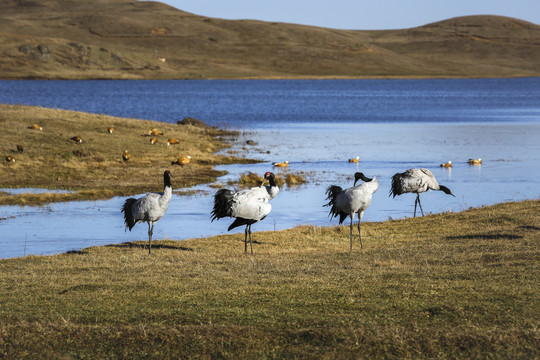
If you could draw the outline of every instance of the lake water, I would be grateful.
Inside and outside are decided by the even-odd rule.
[[[218,180],[224,184],[228,178],[238,179],[241,172],[251,171],[261,174],[272,169],[271,162],[289,160],[289,172],[305,171],[309,184],[283,190],[272,202],[272,211],[266,219],[252,227],[254,231],[282,229],[304,224],[331,225],[338,222],[328,218],[328,208],[321,207],[325,200],[324,191],[331,183],[345,187],[352,186],[351,176],[356,170],[379,179],[380,187],[363,221],[381,221],[412,216],[415,195],[407,194],[394,198],[388,197],[392,174],[414,167],[425,167],[433,171],[438,180],[453,191],[455,198],[440,192],[421,194],[424,211],[428,213],[459,211],[472,207],[539,197],[540,131],[540,78],[519,79],[411,80],[214,80],[188,81],[0,81],[0,103],[23,104],[161,121],[174,123],[186,116],[198,118],[211,125],[245,130],[234,147],[244,155],[264,160],[260,164],[220,166],[230,174]],[[51,254],[93,246],[147,239],[147,224],[139,224],[130,232],[125,233],[120,208],[125,198],[119,197],[106,201],[61,203],[40,207],[0,206],[0,259],[35,254]],[[224,219],[211,223],[209,219],[215,189],[199,185],[200,194],[191,196],[174,196],[166,214],[155,226],[154,239],[187,239],[225,233],[230,221]],[[469,166],[466,160],[479,157],[483,159],[482,166]],[[453,168],[441,168],[438,164],[453,160]],[[349,164],[346,159],[360,156],[360,164]],[[244,146],[247,139],[257,141],[257,146]]]

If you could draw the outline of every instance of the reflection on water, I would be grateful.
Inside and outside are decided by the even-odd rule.
[[[242,172],[251,171],[260,175],[269,170],[278,174],[287,172],[305,172],[308,184],[290,188],[285,187],[272,202],[272,211],[266,219],[252,227],[254,231],[283,229],[305,224],[324,226],[337,224],[337,220],[328,219],[328,208],[322,207],[325,202],[325,189],[332,184],[348,187],[352,185],[354,172],[361,171],[370,177],[375,175],[380,182],[379,191],[374,194],[372,204],[365,214],[364,221],[381,221],[412,216],[415,194],[404,194],[394,199],[388,196],[392,174],[414,167],[427,167],[434,173],[440,183],[449,187],[456,196],[452,197],[440,192],[429,192],[421,195],[425,213],[455,211],[507,201],[538,198],[540,194],[537,181],[540,156],[540,124],[464,124],[450,123],[446,124],[365,124],[355,125],[347,124],[291,126],[281,131],[262,130],[241,136],[234,150],[247,156],[262,159],[264,163],[223,166],[217,167],[230,172],[218,181],[226,185],[228,179],[237,180]],[[147,224],[137,224],[131,232],[125,231],[120,210],[125,198],[119,197],[106,201],[58,203],[40,207],[0,206],[0,259],[33,254],[51,254],[93,246],[147,239]],[[180,239],[203,237],[225,233],[232,220],[226,219],[209,222],[215,189],[200,185],[196,190],[205,190],[207,194],[188,196],[173,196],[168,211],[154,229],[154,239]],[[271,162],[289,160],[289,169],[273,169]],[[482,166],[472,166],[466,163],[470,157],[482,157]],[[438,165],[449,160],[453,161],[453,168],[443,168]],[[347,159],[360,156],[360,164],[349,164]],[[245,146],[247,138],[256,140],[257,146]],[[173,187],[175,173],[181,168],[173,168]],[[232,232],[244,232],[241,227]]]

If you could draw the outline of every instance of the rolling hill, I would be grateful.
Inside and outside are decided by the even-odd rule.
[[[377,31],[343,30],[247,20],[227,20],[204,17],[184,12],[159,2],[127,0],[76,1],[72,0],[0,0],[0,79],[48,78],[53,79],[144,79],[261,78],[465,77],[511,77],[540,76],[540,26],[516,19],[496,16],[474,16],[455,18],[410,29]]]

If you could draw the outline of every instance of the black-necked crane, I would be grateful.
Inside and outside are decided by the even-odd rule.
[[[128,151],[129,150],[125,150],[123,154],[122,153],[122,158],[124,162],[126,162],[130,159],[130,155]]]
[[[245,251],[247,254],[247,239],[249,234],[251,254],[253,253],[251,225],[264,219],[271,212],[271,206],[269,203],[279,192],[279,188],[275,182],[275,177],[273,173],[267,172],[264,177],[263,183],[259,186],[235,192],[228,189],[221,189],[217,191],[214,197],[214,206],[211,215],[211,221],[227,217],[235,218],[234,222],[228,227],[228,231],[239,226],[246,225],[245,232]],[[269,186],[263,186],[266,179],[269,181]]]
[[[169,138],[167,142],[167,145],[176,145],[180,144],[179,140],[176,138]]]
[[[170,163],[173,165],[179,165],[182,167],[190,163],[191,161],[191,156],[187,155],[189,156],[185,156],[179,157],[175,160]]]
[[[166,170],[163,175],[164,179],[164,190],[160,193],[149,193],[138,199],[132,198],[128,198],[123,205],[121,210],[124,214],[124,221],[127,228],[131,231],[131,230],[137,222],[148,222],[149,254],[151,254],[151,244],[154,225],[165,213],[168,208],[172,193],[172,188],[170,175],[170,171]]]
[[[416,193],[417,195],[415,202],[414,217],[416,216],[416,210],[417,204],[419,205],[423,216],[424,216],[423,210],[420,201],[420,193],[430,190],[441,191],[449,195],[455,196],[450,189],[445,186],[439,184],[431,171],[424,168],[416,169],[410,169],[402,173],[396,173],[392,178],[392,184],[390,194],[395,198],[396,195],[400,195],[406,193]]]
[[[352,251],[353,241],[353,223],[355,214],[358,214],[358,229],[361,248],[363,247],[361,235],[360,224],[365,211],[370,205],[372,201],[372,195],[378,190],[379,183],[374,176],[371,180],[362,173],[356,172],[353,186],[344,190],[339,186],[333,185],[329,186],[326,191],[328,203],[323,206],[331,206],[329,215],[333,218],[339,215],[339,224],[342,224],[346,217],[350,216],[350,251]],[[356,184],[359,179],[365,182],[357,186]]]
[[[69,139],[73,140],[76,143],[82,143],[82,138],[79,136],[75,136]]]

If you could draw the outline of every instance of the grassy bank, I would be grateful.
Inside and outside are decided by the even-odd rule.
[[[156,241],[152,256],[148,256],[142,242],[89,248],[78,252],[45,257],[29,257],[0,261],[0,357],[19,358],[396,358],[538,358],[540,354],[539,254],[540,224],[540,200],[534,200],[411,219],[363,224],[364,248],[348,252],[348,228],[303,226],[284,231],[254,233],[255,256],[243,254],[243,234],[179,241]]]
[[[228,146],[235,133],[214,128],[156,122],[26,106],[0,105],[0,153],[1,157],[0,174],[0,183],[4,187],[42,188],[75,190],[75,194],[18,195],[0,194],[0,204],[39,204],[55,201],[105,199],[114,196],[129,195],[151,191],[161,191],[163,187],[162,173],[166,169],[171,169],[173,185],[176,188],[211,182],[225,172],[213,170],[213,165],[249,161],[244,159],[219,155],[215,153]],[[170,164],[179,157],[188,155],[192,157],[190,165],[182,167]],[[150,136],[149,131],[155,128],[162,131],[163,135]],[[179,144],[168,146],[167,142],[169,138],[179,139]],[[131,159],[124,161],[122,156],[127,149]],[[80,144],[71,139],[76,136],[83,138]],[[7,156],[12,156],[16,162],[6,162]],[[30,129],[33,124],[40,126],[42,130]],[[152,146],[150,139],[156,137],[158,142]],[[17,152],[17,145],[22,145],[23,151]],[[115,128],[112,133],[107,132],[109,127]]]

